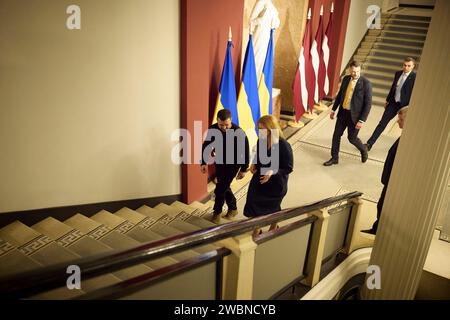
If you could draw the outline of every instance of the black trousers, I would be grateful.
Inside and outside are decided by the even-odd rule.
[[[373,224],[372,229],[376,231],[377,231],[378,224],[381,216],[382,210],[384,204],[385,194],[386,196],[387,185],[384,185],[383,188],[380,198],[377,204],[377,219]]]
[[[347,129],[349,142],[355,146],[361,153],[365,153],[365,148],[361,140],[357,137],[360,129],[356,129],[355,126],[356,124],[352,122],[350,111],[343,109],[338,113],[340,113],[337,119],[335,129],[333,135],[331,153],[332,158],[338,160],[339,156],[340,144],[341,138],[345,130]]]
[[[372,135],[367,142],[370,146],[373,146],[388,124],[396,115],[399,111],[400,107],[399,103],[394,102],[390,102],[386,107],[379,123],[375,129]]]
[[[231,183],[237,174],[239,170],[239,166],[229,165],[216,165],[216,170],[217,184],[214,192],[215,196],[214,213],[221,213],[225,200],[229,210],[237,210],[236,199],[230,187]]]

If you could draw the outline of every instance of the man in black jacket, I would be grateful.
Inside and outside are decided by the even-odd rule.
[[[348,140],[361,152],[361,158],[363,163],[367,161],[368,155],[367,149],[358,137],[359,130],[367,119],[371,108],[372,98],[372,86],[368,79],[360,75],[361,65],[354,60],[350,65],[351,74],[344,77],[339,91],[332,108],[330,118],[334,119],[336,109],[340,107],[333,136],[332,143],[331,154],[332,158],[324,163],[325,166],[330,166],[339,162],[339,153],[341,136],[347,128],[348,134]]]
[[[396,72],[394,78],[392,85],[386,100],[384,112],[380,121],[373,133],[366,143],[367,149],[370,151],[374,144],[386,127],[388,123],[392,120],[401,108],[409,105],[410,100],[414,85],[416,76],[416,74],[413,70],[415,65],[414,59],[408,56],[404,61],[402,70]]]
[[[379,200],[377,204],[377,220],[373,224],[372,228],[367,230],[362,230],[362,232],[376,235],[378,224],[381,215],[385,197],[391,173],[395,159],[400,138],[398,138],[389,150],[385,161],[381,178],[381,181],[383,185],[383,189]],[[398,123],[400,128],[403,129],[406,119],[406,114],[408,109],[407,105],[398,111]]]
[[[226,217],[231,219],[238,214],[236,200],[230,186],[234,178],[241,179],[244,177],[249,165],[249,145],[247,137],[244,131],[238,126],[232,122],[230,109],[223,109],[218,112],[216,123],[209,127],[208,132],[202,147],[202,156],[201,169],[202,173],[207,173],[207,161],[212,153],[215,157],[215,166],[217,181],[215,192],[215,200],[213,216],[213,222],[219,224],[223,206],[226,200],[228,211]]]

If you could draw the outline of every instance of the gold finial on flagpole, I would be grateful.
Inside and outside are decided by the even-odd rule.
[[[323,5],[321,5],[320,14],[322,17],[323,15]]]
[[[332,2],[331,9],[331,13],[333,13],[334,9],[334,2]]]
[[[307,19],[310,20],[311,18],[311,8],[309,8],[308,13]]]
[[[229,26],[229,33],[228,40],[231,41],[232,41],[232,35],[231,26]]]

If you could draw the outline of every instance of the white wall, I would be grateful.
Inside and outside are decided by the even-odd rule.
[[[81,9],[81,30],[67,30],[66,25],[66,8],[74,1],[58,0],[1,0],[0,8],[0,212],[180,194],[180,168],[170,163],[171,147],[170,134],[179,124],[179,0],[156,1],[140,0],[76,0]]]
[[[345,42],[343,55],[341,67],[341,74],[352,57],[354,53],[365,34],[367,30],[367,19],[371,16],[366,12],[369,5],[378,5],[381,9],[383,4],[383,0],[359,0],[355,1],[353,0],[350,4],[349,16],[348,21]]]

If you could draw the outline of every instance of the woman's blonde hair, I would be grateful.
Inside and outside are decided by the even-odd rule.
[[[276,130],[279,138],[285,138],[278,121],[274,116],[270,115],[264,115],[266,116],[262,116],[258,121],[258,124],[261,124],[264,128],[268,130],[268,135],[271,137],[273,131],[271,130]]]

